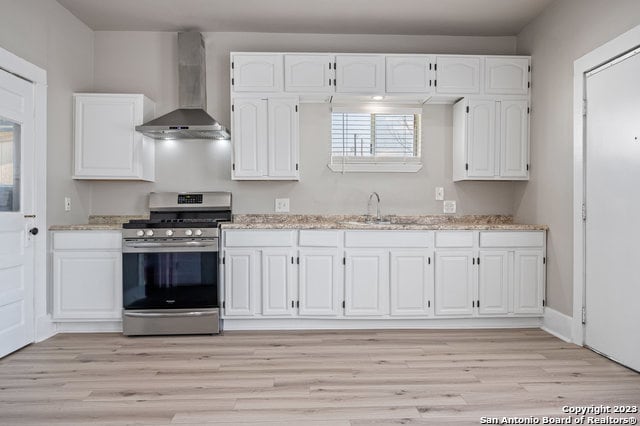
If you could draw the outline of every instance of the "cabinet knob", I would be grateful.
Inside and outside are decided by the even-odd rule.
[[[36,235],[39,233],[39,229],[36,227],[29,229],[29,233],[35,236]]]

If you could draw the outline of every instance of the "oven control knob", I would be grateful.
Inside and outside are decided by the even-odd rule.
[[[203,234],[202,230],[198,229],[195,232],[195,236],[201,236]]]
[[[187,229],[186,231],[185,229],[185,235],[190,236],[194,233],[193,232],[191,229]]]
[[[144,231],[142,230],[138,230],[136,233],[136,235],[140,237],[144,235]]]
[[[153,234],[153,230],[146,230],[145,233],[146,236],[153,236],[154,232]]]
[[[168,236],[172,236],[174,234],[173,230],[168,230],[164,233]]]

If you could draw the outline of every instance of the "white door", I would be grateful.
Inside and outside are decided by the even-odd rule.
[[[278,54],[250,55],[245,55],[240,54],[232,56],[232,90],[239,92],[278,92],[282,90],[283,84],[283,56]]]
[[[545,280],[544,271],[544,254],[542,250],[532,249],[528,250],[524,249],[519,249],[515,251],[514,260],[514,313],[539,315],[543,313],[544,285]]]
[[[468,167],[468,177],[491,177],[495,176],[495,149],[496,145],[495,140],[495,125],[496,103],[492,100],[469,100],[468,108],[468,133],[467,137]]]
[[[244,249],[229,249],[225,251],[224,264],[224,282],[225,288],[224,313],[228,316],[252,316],[255,312],[254,293],[258,276],[256,261],[257,254],[254,250]]]
[[[300,55],[292,54],[284,56],[285,66],[285,90],[291,92],[302,92],[329,93],[333,88],[333,56],[319,54],[315,55]]]
[[[502,250],[482,250],[479,254],[478,294],[477,305],[479,315],[506,315],[509,311],[509,285],[510,281],[509,272],[509,260],[508,251]]]
[[[389,253],[385,250],[368,250],[350,250],[346,252],[345,287],[345,315],[354,316],[383,315],[388,313],[389,269]]]
[[[435,315],[458,315],[471,316],[474,312],[474,265],[475,261],[471,250],[446,250],[442,251],[438,251],[435,256]]]
[[[432,88],[432,71],[433,65],[431,56],[415,55],[409,56],[386,56],[386,93],[424,93],[431,92]]]
[[[32,84],[0,69],[0,358],[34,341],[33,311],[34,307],[34,244],[33,237],[29,231],[34,223],[34,165],[34,93]]]
[[[501,125],[500,136],[500,177],[524,178],[528,176],[529,138],[529,109],[527,100],[502,100],[500,103],[500,121]]]
[[[294,311],[292,292],[292,276],[291,271],[293,260],[293,255],[289,249],[263,249],[262,254],[262,315],[291,315]]]
[[[485,57],[485,93],[490,94],[520,94],[527,95],[529,88],[529,58],[515,57]]]
[[[354,93],[383,94],[385,91],[385,81],[384,77],[385,59],[384,55],[336,55],[336,91],[343,93]]]
[[[433,263],[432,254],[421,250],[391,250],[391,257],[390,275],[391,297],[390,310],[391,315],[406,316],[420,315],[425,316],[431,314],[433,302]]]
[[[289,178],[294,179],[298,178],[298,141],[299,137],[298,130],[298,97],[292,98],[272,98],[268,100],[268,174],[270,177]]]
[[[233,102],[232,111],[232,132],[233,156],[232,175],[234,179],[251,178],[264,176],[268,170],[266,165],[268,140],[267,133],[267,101],[263,99],[249,98],[251,99],[237,98]]]
[[[640,55],[636,54],[587,77],[586,158],[586,199],[587,209],[586,232],[586,326],[585,343],[590,347],[623,364],[640,371],[640,310],[637,305],[640,298],[640,280],[638,270],[640,232],[638,184],[640,180],[640,83]]]
[[[459,56],[440,56],[436,58],[436,93],[464,94],[476,94],[480,93],[480,69],[481,59],[477,57]]]
[[[341,269],[337,249],[325,248],[307,248],[299,250],[299,315],[304,316],[334,316],[338,315],[342,299],[340,283]]]

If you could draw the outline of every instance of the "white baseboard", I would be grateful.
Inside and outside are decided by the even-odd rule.
[[[567,342],[572,343],[572,317],[566,315],[549,307],[545,307],[542,329],[547,332]]]
[[[270,319],[266,318],[250,319],[224,319],[223,324],[223,330],[313,330],[364,329],[468,329],[491,328],[540,328],[542,324],[542,319],[538,317],[512,317],[510,318],[478,318],[456,319],[402,319],[398,320],[382,319],[308,319],[304,318],[286,319]]]
[[[95,321],[91,322],[87,321],[88,322],[60,322],[56,323],[56,329],[57,333],[93,333],[116,332],[122,332],[122,321]]]

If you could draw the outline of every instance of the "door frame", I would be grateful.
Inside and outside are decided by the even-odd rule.
[[[0,47],[0,68],[19,77],[31,82],[34,86],[34,191],[33,198],[34,212],[25,212],[25,214],[36,214],[35,225],[41,231],[34,238],[34,269],[33,308],[34,321],[33,340],[37,342],[44,340],[56,333],[48,310],[47,261],[47,234],[46,201],[46,186],[47,176],[46,172],[47,122],[47,72],[41,68]]]
[[[572,341],[577,344],[584,345],[585,335],[585,328],[582,322],[582,314],[585,307],[585,289],[586,281],[585,272],[586,268],[585,261],[586,240],[585,235],[586,224],[583,219],[583,206],[586,200],[585,184],[586,178],[585,172],[586,124],[584,113],[584,103],[586,99],[586,73],[595,69],[637,48],[640,44],[640,24],[632,29],[609,41],[578,59],[574,62],[573,113],[574,157],[573,172],[574,182],[573,191],[573,302]]]

